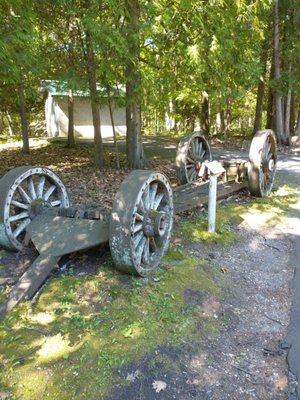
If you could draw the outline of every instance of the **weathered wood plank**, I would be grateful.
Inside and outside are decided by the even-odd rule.
[[[39,252],[45,254],[50,254],[56,256],[60,256],[77,251],[94,247],[109,240],[109,214],[105,215],[102,219],[96,220],[70,218],[53,215],[41,214],[36,217],[30,224],[27,229],[32,241]]]
[[[178,187],[173,191],[174,195],[174,203],[175,213],[179,213],[208,203],[209,181],[201,185],[191,185],[191,184]],[[226,197],[247,187],[247,183],[243,182],[239,183],[232,181],[233,182],[219,183],[217,189],[217,199],[219,200]]]
[[[0,320],[10,311],[22,300],[32,298],[37,291],[42,285],[53,269],[55,268],[60,257],[57,257],[49,255],[45,255],[41,254],[37,258],[12,288],[4,302],[0,308]]]

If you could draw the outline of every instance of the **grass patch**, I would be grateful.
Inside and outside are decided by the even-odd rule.
[[[221,282],[207,266],[205,261],[192,257],[183,252],[172,249],[163,260],[165,268],[158,273],[155,280],[145,280],[121,275],[106,265],[99,275],[80,278],[69,276],[52,279],[44,289],[33,311],[25,303],[7,317],[0,327],[0,362],[2,366],[0,374],[4,387],[16,398],[24,400],[47,399],[98,399],[105,395],[114,384],[121,381],[116,371],[122,367],[138,360],[160,346],[171,344],[175,346],[201,334],[197,328],[200,319],[203,332],[218,332],[218,322],[197,312],[196,307],[187,305],[184,296],[186,288],[217,296],[221,289]]]
[[[237,235],[232,231],[231,227],[231,223],[230,219],[226,217],[222,211],[223,211],[220,206],[217,211],[216,229],[215,233],[208,232],[208,220],[207,213],[195,213],[189,218],[185,220],[180,221],[176,230],[176,233],[183,238],[187,238],[193,242],[204,241],[208,243],[212,243],[224,245],[228,246],[235,240],[237,239]]]
[[[207,217],[207,213],[195,213],[187,219],[180,221],[176,230],[177,235],[194,242],[203,241],[228,246],[240,237],[235,233],[233,228],[244,221],[252,228],[265,227],[263,226],[273,227],[282,222],[287,216],[287,214],[291,215],[295,212],[296,204],[299,203],[299,196],[300,192],[297,188],[286,185],[283,185],[266,198],[258,198],[251,200],[246,204],[233,204],[221,205],[217,207],[216,228],[216,233],[211,233],[207,231],[208,226]]]

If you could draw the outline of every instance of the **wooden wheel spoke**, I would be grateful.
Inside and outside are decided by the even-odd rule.
[[[188,177],[190,178],[195,171],[194,167],[193,169],[191,169],[188,171],[187,172]]]
[[[33,199],[31,200],[35,200],[37,198],[36,191],[34,185],[34,183],[32,178],[31,176],[28,180],[28,188],[30,196]]]
[[[38,182],[37,193],[37,198],[43,198],[43,192],[46,179],[45,176],[42,176],[40,179],[39,184]]]
[[[194,157],[196,153],[195,148],[195,143],[194,139],[191,143],[190,147],[191,151],[191,153],[193,156]]]
[[[136,223],[134,227],[134,233],[136,233],[142,230],[143,226],[143,224],[141,223]]]
[[[142,261],[146,264],[150,263],[149,262],[149,255],[150,251],[149,246],[149,240],[147,237],[144,247],[142,255]]]
[[[27,211],[23,211],[25,212],[22,212],[18,214],[12,215],[8,220],[10,223],[16,221],[27,218],[29,217],[29,213]]]
[[[26,192],[21,186],[17,186],[19,187],[17,189],[20,195],[24,202],[29,204],[33,201],[32,200]]]
[[[134,248],[136,249],[143,237],[144,237],[144,233],[142,232],[138,232],[134,237]]]
[[[194,140],[193,143],[194,143],[193,152],[194,158],[196,162],[198,155],[198,142]]]
[[[271,143],[267,142],[266,142],[263,147],[262,156],[262,158],[266,160],[268,159],[268,155],[271,149]]]
[[[148,241],[146,238],[146,237],[143,236],[141,240],[136,248],[136,257],[139,263],[141,262],[142,255],[144,251],[144,249]]]
[[[27,204],[25,204],[15,200],[12,200],[11,204],[15,206],[16,207],[26,210],[30,209],[29,208],[29,205]]]
[[[51,185],[46,192],[43,198],[43,199],[47,201],[54,192],[56,190],[56,186],[55,185]]]
[[[201,158],[202,151],[203,145],[203,144],[201,141],[198,146],[198,157]]]
[[[145,212],[145,208],[143,198],[141,198],[137,208],[139,214],[143,215]]]
[[[205,149],[203,149],[199,157],[200,157],[200,161],[202,161],[204,158],[206,152]]]
[[[16,238],[24,231],[31,221],[29,218],[25,220],[13,231],[13,236]]]
[[[158,193],[156,196],[154,203],[153,209],[156,210],[157,210],[164,196],[164,193]]]
[[[50,201],[50,205],[53,207],[55,207],[61,205],[61,200],[56,200],[51,202]]]
[[[192,181],[193,180],[196,180],[197,178],[197,172],[198,171],[194,170],[191,176]]]
[[[156,195],[157,193],[158,185],[157,183],[153,183],[150,187],[149,194],[150,209],[153,209]]]
[[[148,211],[150,208],[150,200],[149,187],[148,185],[145,189],[144,193],[142,197],[143,203],[144,203],[144,207],[145,211]]]

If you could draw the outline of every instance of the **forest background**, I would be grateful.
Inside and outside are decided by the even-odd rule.
[[[260,128],[274,128],[279,145],[290,145],[292,135],[300,136],[300,7],[297,0],[151,0],[46,0],[42,2],[33,0],[2,0],[0,6],[0,133],[2,140],[22,138],[24,152],[29,153],[29,136],[45,136],[43,92],[41,88],[44,80],[57,80],[68,92],[68,112],[69,120],[68,147],[76,146],[74,134],[74,92],[88,89],[91,103],[94,129],[94,150],[96,167],[102,168],[105,163],[101,133],[101,120],[100,105],[105,102],[111,105],[114,98],[114,88],[120,84],[126,86],[126,97],[120,100],[126,108],[127,135],[126,140],[127,165],[133,168],[143,167],[146,162],[143,151],[142,138],[147,135],[178,137],[188,132],[201,129],[206,136],[221,138],[251,137]]]

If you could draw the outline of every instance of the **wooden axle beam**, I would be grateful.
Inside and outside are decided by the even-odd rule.
[[[189,210],[198,206],[204,205],[208,204],[209,182],[203,183],[199,183],[195,182],[195,183],[188,184],[181,186],[173,190],[174,200],[174,205],[175,213],[178,213]],[[219,183],[217,187],[217,199],[219,200],[227,197],[247,187],[247,182],[241,182],[229,181],[224,183]]]

